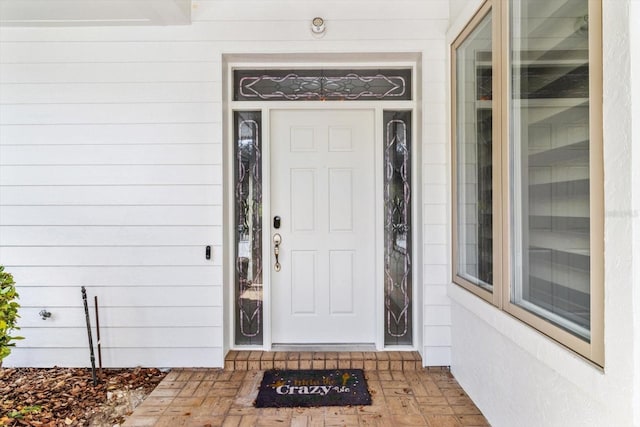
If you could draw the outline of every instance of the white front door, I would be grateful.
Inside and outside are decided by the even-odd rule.
[[[272,293],[272,343],[277,344],[330,343],[374,343],[376,330],[375,301],[375,269],[374,110],[275,110],[270,114],[271,212],[271,250],[274,250],[273,236],[278,233],[282,240],[279,250],[280,271],[270,265]],[[280,216],[280,228],[274,228],[274,216]]]

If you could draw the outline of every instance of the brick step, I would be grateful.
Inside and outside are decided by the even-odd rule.
[[[225,356],[224,370],[236,371],[277,369],[346,369],[350,368],[359,369],[389,371],[411,371],[422,368],[422,360],[420,354],[416,351],[361,352],[281,352],[251,351],[236,351],[232,350]]]

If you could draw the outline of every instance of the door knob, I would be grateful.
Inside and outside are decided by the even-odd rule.
[[[281,270],[281,265],[279,261],[280,245],[282,242],[282,238],[280,234],[276,233],[273,237],[274,249],[275,263],[274,268],[277,273]]]

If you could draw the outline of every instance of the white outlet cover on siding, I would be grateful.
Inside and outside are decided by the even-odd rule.
[[[0,0],[0,26],[94,26],[117,25],[187,25],[191,23],[191,0]]]

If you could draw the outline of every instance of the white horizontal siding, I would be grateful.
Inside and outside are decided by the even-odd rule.
[[[161,265],[149,266],[31,266],[10,266],[10,269],[21,289],[26,286],[104,286],[108,287],[131,286],[157,287],[188,286],[222,286],[222,267],[211,265],[189,266]]]
[[[148,123],[212,123],[218,121],[221,114],[220,103],[141,103],[141,104],[36,104],[26,105],[22,104],[0,105],[0,125],[42,125],[63,123],[68,124]]]
[[[0,256],[7,265],[62,266],[110,266],[147,265],[195,266],[211,264],[221,265],[221,257],[213,255],[211,260],[205,259],[203,246],[177,246],[95,246],[63,247],[57,246],[45,247],[41,246],[33,247],[16,246],[0,248]],[[221,253],[221,246],[212,246],[213,253]]]
[[[429,259],[432,263],[446,265],[449,257],[448,246],[444,244],[425,244],[423,248],[423,252],[425,259]]]
[[[195,205],[220,205],[222,201],[222,189],[220,185],[209,184],[193,185],[175,185],[159,186],[154,184],[150,185],[102,185],[98,186],[79,184],[74,184],[69,186],[55,185],[55,192],[52,192],[50,186],[44,185],[40,186],[34,185],[27,186],[21,185],[2,187],[1,201],[5,205],[36,205],[40,206],[53,205],[73,206],[82,205],[120,205],[127,206],[136,205],[143,206],[147,205],[162,206],[180,205],[184,206]]]
[[[79,25],[91,25],[97,22],[103,25],[158,25],[185,24],[189,23],[191,0],[92,0],[88,3],[74,0],[3,0],[0,4],[0,13],[2,25],[19,25],[24,22],[31,26],[36,23],[48,26]]]
[[[187,150],[184,144],[145,145],[141,144],[129,144],[120,146],[72,145],[8,145],[0,146],[0,165],[5,166],[22,164],[28,160],[28,165],[69,165],[71,160],[77,165],[199,165],[204,164],[208,165],[221,164],[222,158],[222,148],[220,144],[202,144],[190,146]]]
[[[102,353],[103,367],[131,367],[135,366],[150,367],[178,367],[185,366],[185,360],[189,360],[189,366],[200,367],[223,366],[223,349],[219,347],[205,347],[201,346],[186,349],[161,347],[157,348],[146,347],[142,352],[139,347],[127,348],[116,348],[102,347]],[[88,347],[88,338],[85,337],[85,348],[60,348],[16,347],[12,352],[11,360],[19,360],[23,366],[41,367],[62,366],[88,366],[90,362],[90,355]],[[95,354],[96,366],[98,365],[97,350]]]
[[[222,143],[222,126],[220,121],[213,123],[119,123],[99,124],[79,124],[22,125],[0,126],[0,144],[113,144],[124,145],[129,143],[144,144],[183,143],[189,144],[200,143]]]
[[[307,51],[351,53],[370,52],[414,52],[421,51],[423,58],[433,61],[444,61],[448,50],[440,37],[429,38],[425,37],[393,39],[370,39],[360,38],[356,35],[346,40],[333,40],[325,36],[320,41],[309,35],[299,40],[294,36],[289,40],[273,40],[266,36],[252,40],[223,41],[219,42],[192,42],[164,41],[160,42],[139,40],[121,41],[95,40],[90,43],[71,40],[39,40],[35,39],[3,41],[3,32],[0,28],[0,55],[7,57],[3,52],[8,51],[18,52],[15,57],[0,60],[0,64],[51,63],[81,63],[88,62],[102,65],[109,63],[125,64],[129,62],[143,62],[149,46],[154,46],[159,49],[167,45],[167,54],[162,61],[148,61],[147,64],[174,62],[189,64],[202,61],[202,57],[214,62],[220,59],[215,53],[284,53],[298,53]],[[36,56],[21,50],[22,45],[31,50],[36,46],[44,50],[51,45],[52,51],[45,52],[42,62]],[[309,33],[309,21],[305,21],[302,25],[292,28],[297,33],[302,32]],[[87,61],[82,55],[82,48],[96,47],[97,52],[88,55]],[[70,57],[66,53],[69,47],[78,46],[81,50],[72,52]],[[375,20],[368,24],[378,28],[383,24]],[[432,22],[426,19],[421,25],[429,26]],[[99,55],[103,48],[105,53],[96,59],[91,60]],[[424,36],[418,31],[417,36]],[[262,35],[255,33],[257,38]],[[349,31],[347,26],[343,31]]]
[[[428,284],[430,286],[425,287],[424,296],[424,300],[425,304],[429,304],[431,306],[450,306],[450,300],[447,294],[447,285]]]
[[[362,52],[419,52],[423,59],[424,136],[429,144],[445,144],[445,35],[449,13],[447,0],[347,1],[193,0],[192,26],[144,27],[0,28],[0,261],[14,274],[22,295],[25,340],[6,363],[37,366],[88,364],[88,357],[79,286],[100,298],[103,356],[106,366],[222,366],[224,319],[222,259],[223,247],[223,159],[222,55],[247,53]],[[433,227],[423,233],[426,253],[434,256],[424,264],[442,263],[442,208],[446,203],[446,178],[432,179],[447,171],[443,167],[429,175],[423,193],[425,221]],[[425,278],[424,307],[447,305],[446,295],[440,293],[441,277]],[[423,338],[440,356],[424,359],[429,364],[446,364],[446,343],[437,334]],[[322,15],[328,26],[322,39],[311,35],[310,19]],[[442,146],[423,151],[425,166],[443,162]],[[447,324],[428,315],[423,322],[446,330]],[[45,322],[37,314],[45,307],[54,315]],[[213,260],[204,259],[204,246],[213,246]]]
[[[254,43],[259,40],[274,41],[315,41],[310,29],[310,22],[313,16],[308,16],[292,20],[283,19],[262,21],[254,21],[249,25],[241,25],[232,21],[217,21],[215,26],[208,22],[195,22],[189,26],[145,27],[89,27],[79,30],[75,28],[59,28],[54,31],[44,28],[0,28],[0,38],[8,39],[10,34],[12,40],[26,42],[41,41],[54,42],[79,41],[79,34],[84,42],[102,42],[106,41],[139,42],[151,41],[158,42],[173,42],[180,41],[188,43],[194,40],[215,42],[214,47],[219,49],[231,42],[236,43],[244,41]],[[327,21],[328,28],[324,40],[341,42],[357,40],[375,41],[380,40],[390,41],[390,35],[396,40],[407,40],[444,39],[444,33],[448,27],[448,18],[432,19],[425,16],[406,16],[402,19],[385,20],[384,10],[380,10],[378,20],[365,20],[358,17],[348,20]],[[243,20],[240,13],[238,21]]]
[[[178,64],[202,62],[206,59],[212,61],[213,53],[219,50],[219,44],[214,42],[192,40],[188,42],[166,41],[159,43],[155,41],[136,41],[130,40],[125,43],[102,40],[91,43],[83,41],[70,41],[58,42],[49,40],[45,43],[38,42],[22,41],[13,38],[0,41],[0,63],[7,64],[34,63],[38,64],[53,63],[78,63],[99,64],[117,63],[121,64],[130,62],[137,63],[167,63],[174,62]]]
[[[424,220],[425,220],[425,224],[442,224],[446,221],[448,217],[447,206],[444,204],[433,204],[429,206],[428,212],[426,212]],[[430,195],[436,200],[439,196],[437,192],[435,192]]]
[[[384,0],[365,0],[355,1],[325,0],[321,2],[299,1],[286,3],[286,11],[277,1],[251,0],[194,0],[193,4],[194,12],[191,18],[195,21],[229,21],[238,22],[283,21],[309,21],[310,12],[316,12],[328,22],[345,21],[389,21],[396,20],[400,21],[416,17],[430,17],[434,19],[448,19],[448,0],[395,0],[391,2]],[[243,11],[240,17],[237,12],[239,5]]]
[[[156,62],[154,63],[101,63],[99,67],[92,63],[22,63],[0,64],[0,82],[20,84],[29,83],[73,83],[136,82],[148,83],[153,82],[219,82],[221,74],[219,62]]]
[[[221,168],[220,164],[204,165],[98,165],[80,165],[72,164],[34,166],[30,165],[13,166],[9,165],[3,166],[0,172],[0,181],[4,185],[72,185],[81,183],[85,185],[186,185],[221,184]]]
[[[171,226],[221,226],[220,219],[222,215],[221,206],[124,206],[36,206],[3,206],[2,211],[2,220],[4,225],[66,225],[70,226],[77,225],[84,226],[88,225],[101,226],[109,225],[116,226],[141,226],[148,225]]]
[[[424,84],[422,88],[423,105],[422,130],[424,137],[422,148],[422,212],[423,288],[424,292],[422,304],[418,305],[423,309],[422,339],[423,343],[423,360],[428,366],[449,365],[451,359],[450,302],[445,289],[450,280],[450,226],[448,206],[450,202],[448,165],[449,155],[446,126],[448,111],[448,72],[445,59],[424,56],[423,61]]]
[[[255,40],[228,42],[188,41],[129,41],[125,42],[101,40],[90,43],[70,40],[64,41],[8,41],[0,40],[0,64],[12,65],[27,64],[41,65],[52,64],[83,67],[89,64],[98,64],[105,65],[110,69],[130,63],[129,67],[138,67],[142,64],[151,63],[164,66],[173,63],[167,72],[160,70],[151,75],[169,75],[170,71],[189,73],[175,68],[179,64],[191,65],[203,62],[205,57],[211,67],[219,58],[211,55],[222,50],[233,52],[245,52],[282,51],[282,41],[272,41],[268,37]],[[446,51],[442,43],[435,43],[438,39],[419,38],[414,40],[404,40],[402,44],[392,40],[377,40],[373,41],[353,39],[366,49],[362,51],[375,51],[376,45],[380,51],[395,52],[404,52],[415,51],[419,43],[428,46],[423,53],[427,59],[442,60]],[[344,42],[327,40],[324,38],[319,46],[315,39],[312,44],[330,52],[340,51],[355,52],[361,51],[352,43],[346,51]],[[309,48],[309,41],[299,41],[294,38],[286,43],[292,52],[302,47]],[[219,73],[207,77],[207,81],[219,78]],[[309,21],[305,21],[303,31],[308,32]],[[373,22],[369,24],[380,28],[381,22]],[[140,81],[143,76],[137,76],[134,81]],[[96,76],[106,76],[103,71]],[[431,25],[428,20],[423,25]],[[296,33],[302,28],[298,27]]]
[[[91,226],[0,226],[0,231],[2,246],[8,247],[19,246],[44,247],[54,247],[77,246],[85,245],[87,241],[96,246],[137,246],[150,245],[154,247],[163,246],[173,246],[177,243],[184,246],[199,246],[206,245],[213,241],[218,242],[222,241],[222,226],[187,226],[161,227],[146,225],[144,226],[109,227]]]
[[[188,311],[179,306],[171,307],[104,307],[99,299],[99,319],[101,328],[130,328],[132,324],[153,323],[155,328],[176,328],[176,320],[179,320],[179,327],[194,328],[221,327],[222,307],[211,307],[207,306],[201,307],[188,306]],[[39,315],[41,308],[21,308],[20,328],[39,329],[75,328],[86,326],[84,309],[81,305],[80,291],[78,290],[73,301],[79,303],[77,307],[70,306],[54,309],[50,306],[46,307],[53,315],[44,321]],[[89,309],[92,317],[94,314],[94,304],[91,299]],[[91,322],[94,327],[96,321],[92,318]],[[196,298],[199,294],[192,294]],[[107,344],[106,340],[103,344]]]
[[[101,329],[101,340],[111,348],[140,348],[151,347],[155,348],[172,347],[188,348],[197,347],[214,347],[216,342],[222,342],[222,328],[216,327],[199,326],[195,327],[175,327],[153,328],[113,327]],[[25,328],[28,333],[23,333],[27,339],[38,343],[37,348],[80,348],[87,347],[87,331],[85,323],[78,327],[36,328]]]
[[[174,286],[155,286],[153,290],[143,286],[92,286],[87,287],[90,306],[94,306],[93,296],[98,296],[98,304],[101,311],[105,308],[152,309],[170,307],[174,308],[183,307],[215,307],[220,311],[223,304],[220,286],[194,286],[182,285],[178,288]],[[40,308],[47,308],[56,314],[55,308],[72,307],[78,307],[82,305],[80,286],[22,286],[20,292],[20,302],[24,309],[34,310]],[[48,326],[49,322],[27,315],[23,315],[21,322],[23,326],[30,322],[39,326]],[[51,319],[55,321],[59,318],[55,316]],[[43,303],[47,307],[42,307]],[[217,322],[215,326],[220,326]]]
[[[221,82],[142,82],[72,83],[28,83],[14,84],[8,83],[0,84],[1,100],[2,104],[57,104],[132,103],[203,103],[210,102]]]

